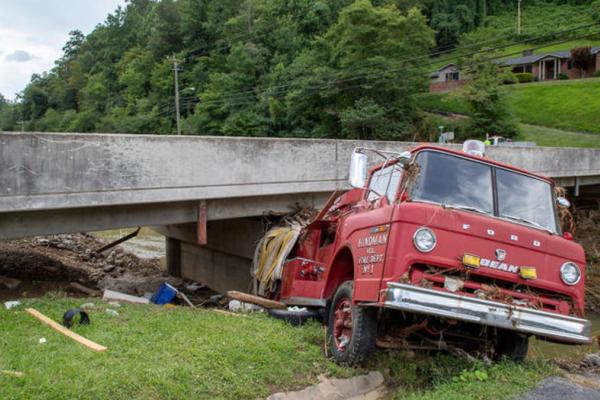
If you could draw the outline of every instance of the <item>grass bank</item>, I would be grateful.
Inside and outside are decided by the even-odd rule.
[[[573,132],[539,126],[524,124],[520,124],[521,136],[520,140],[530,141],[535,142],[538,146],[557,147],[571,147],[594,148],[600,148],[600,136],[597,134]]]
[[[483,399],[504,398],[525,391],[554,370],[542,362],[529,362],[519,366],[505,361],[489,368],[447,355],[412,354],[380,350],[365,370],[338,366],[322,355],[324,333],[321,326],[315,323],[295,328],[262,315],[236,317],[218,314],[205,310],[122,305],[116,317],[106,313],[107,304],[97,301],[90,314],[92,325],[73,328],[81,335],[108,347],[107,353],[95,353],[50,329],[26,313],[24,307],[32,307],[59,322],[63,312],[90,300],[68,298],[56,294],[39,299],[23,301],[23,305],[11,310],[0,309],[0,370],[21,370],[26,376],[19,378],[0,374],[0,399],[61,399],[86,398],[118,400],[191,398],[246,399],[264,398],[276,391],[301,388],[317,382],[320,374],[338,377],[347,377],[375,369],[382,371],[386,377],[392,397],[418,399],[441,398]],[[43,336],[48,343],[38,343]]]
[[[600,133],[600,84],[600,78],[511,85],[502,86],[502,90],[506,93],[507,102],[515,116],[523,123],[570,131],[582,131],[592,133]],[[418,101],[420,108],[429,111],[440,111],[467,114],[471,112],[469,106],[455,93],[432,93],[419,96]]]

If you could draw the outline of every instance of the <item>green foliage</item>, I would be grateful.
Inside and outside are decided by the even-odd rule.
[[[594,0],[591,5],[590,10],[591,11],[590,14],[593,19],[597,22],[600,22],[600,0]]]
[[[561,80],[568,80],[569,78],[569,77],[566,73],[562,73],[562,72],[558,74],[558,79]]]
[[[464,88],[463,95],[472,110],[469,129],[472,135],[483,138],[487,135],[498,135],[506,137],[512,137],[518,135],[518,126],[509,109],[499,85],[498,66],[494,63],[490,62],[481,55],[476,55],[464,65],[464,74],[467,82]]]
[[[515,84],[519,82],[519,81],[515,73],[511,72],[513,71],[506,70],[499,73],[499,78],[502,84]]]
[[[593,74],[593,77],[600,77],[600,70],[596,70]]]
[[[80,31],[72,31],[54,68],[47,73],[34,75],[15,103],[0,107],[0,128],[17,129],[17,121],[25,121],[25,129],[146,133],[173,133],[175,124],[173,66],[172,55],[180,61],[179,81],[183,131],[189,134],[405,139],[424,136],[417,132],[422,120],[417,110],[415,95],[426,91],[431,67],[426,54],[432,49],[447,51],[458,45],[459,53],[437,57],[436,62],[457,62],[457,57],[481,48],[505,43],[516,38],[509,26],[514,26],[514,0],[128,0],[85,37]],[[524,28],[522,39],[591,22],[600,2],[553,0],[551,7],[543,1],[525,5],[523,12]],[[508,73],[503,79],[507,83],[515,81]]]
[[[600,133],[600,112],[600,99],[597,94],[600,89],[600,79],[576,79],[572,80],[526,85],[516,85],[504,86],[500,89],[503,93],[504,100],[520,121],[525,123],[570,131],[584,131],[596,133]],[[443,94],[436,93],[418,96],[418,102],[421,108],[432,111],[454,112],[472,115],[472,110],[465,98]],[[585,137],[585,142],[589,142],[589,137]],[[552,135],[558,139],[559,134]]]
[[[521,72],[523,73],[515,73],[515,77],[516,77],[519,83],[525,83],[532,82],[534,79],[534,75],[531,73],[525,72]]]
[[[427,400],[432,399],[462,400],[475,399],[501,399],[514,398],[517,394],[522,393],[533,387],[541,379],[553,373],[554,369],[549,362],[531,361],[519,364],[504,361],[488,367],[475,363],[461,370],[450,379],[435,386],[419,393],[408,393],[401,391],[392,394],[391,399]]]

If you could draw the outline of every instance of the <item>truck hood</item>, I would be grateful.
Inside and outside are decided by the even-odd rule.
[[[560,277],[560,267],[567,261],[575,262],[580,267],[583,275],[585,267],[585,255],[581,246],[560,236],[535,228],[472,212],[443,207],[439,205],[414,202],[404,202],[396,208],[392,217],[392,226],[393,237],[402,238],[399,251],[388,247],[388,256],[395,258],[403,258],[404,266],[419,263],[451,267],[461,264],[462,256],[466,253],[507,265],[535,267],[537,272],[537,279],[523,280],[517,272],[482,266],[475,273],[497,280],[518,283],[541,289],[566,295],[573,298],[579,308],[583,309],[583,295],[584,279],[574,286],[565,285]],[[412,242],[404,239],[413,236],[415,231],[422,225],[434,230],[437,240],[435,248],[430,253],[421,253],[415,249]]]

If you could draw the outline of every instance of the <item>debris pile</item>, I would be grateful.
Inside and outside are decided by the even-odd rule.
[[[579,209],[574,213],[576,229],[575,234],[575,241],[583,246],[586,254],[587,265],[586,276],[586,308],[591,311],[600,312],[600,208],[593,209]]]
[[[176,286],[183,284],[181,279],[169,276],[158,258],[142,259],[118,247],[101,253],[95,252],[107,243],[91,234],[65,234],[0,242],[0,289],[6,289],[8,299],[21,296],[32,297],[41,295],[48,291],[60,289],[82,294],[79,289],[71,287],[78,284],[101,290],[106,288],[134,295],[141,296],[148,292],[154,292],[161,283],[168,282]]]

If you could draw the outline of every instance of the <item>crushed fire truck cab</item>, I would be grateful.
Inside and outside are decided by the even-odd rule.
[[[330,351],[338,362],[355,364],[364,361],[373,351],[376,345],[388,347],[407,346],[429,349],[451,346],[522,360],[527,355],[528,339],[532,335],[556,342],[576,344],[590,343],[590,322],[584,319],[584,280],[585,256],[582,248],[561,231],[559,214],[569,207],[568,200],[556,196],[553,182],[547,178],[486,158],[482,142],[468,141],[463,152],[427,145],[399,154],[359,148],[354,150],[350,171],[352,190],[333,195],[327,205],[311,223],[299,230],[282,263],[280,277],[262,294],[288,304],[325,309]],[[367,171],[370,153],[378,154],[384,161]]]

